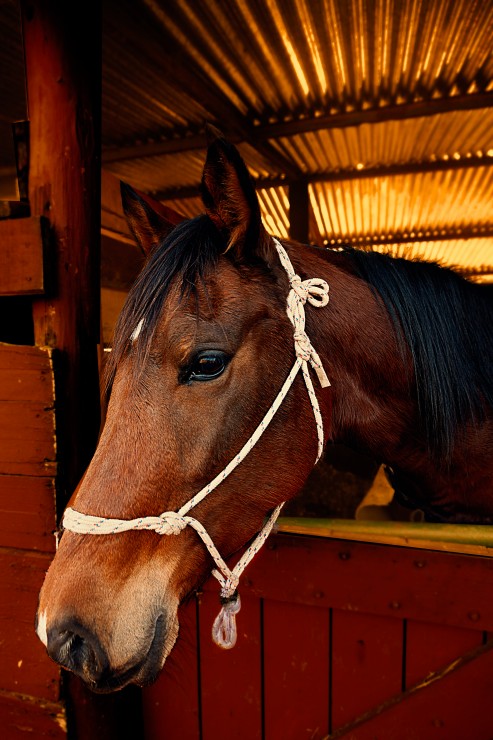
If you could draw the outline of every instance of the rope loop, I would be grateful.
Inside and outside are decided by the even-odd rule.
[[[224,649],[230,649],[235,646],[237,639],[236,614],[241,610],[241,600],[239,595],[237,592],[223,603],[221,610],[213,623],[212,632],[213,642]]]

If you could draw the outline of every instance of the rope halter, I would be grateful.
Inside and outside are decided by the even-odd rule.
[[[178,535],[187,526],[192,527],[203,541],[216,566],[211,572],[219,582],[222,608],[213,625],[212,636],[215,643],[224,648],[234,647],[237,638],[236,615],[241,609],[241,601],[237,590],[241,574],[264,543],[271,531],[284,503],[275,508],[232,570],[227,566],[206,530],[198,520],[187,514],[227,478],[249,453],[265,431],[279,408],[301,369],[311,403],[317,430],[318,447],[315,465],[321,457],[324,444],[323,421],[308,367],[308,362],[315,372],[322,388],[330,385],[320,359],[305,331],[305,306],[307,302],[317,308],[326,306],[329,300],[329,287],[325,280],[317,278],[302,281],[296,273],[286,252],[278,240],[273,238],[281,263],[289,276],[290,289],[287,300],[287,315],[294,329],[295,363],[273,403],[256,429],[239,452],[217,476],[177,511],[166,511],[160,515],[127,520],[92,516],[67,507],[62,522],[62,528],[79,534],[106,535],[132,530],[150,530],[159,535]]]

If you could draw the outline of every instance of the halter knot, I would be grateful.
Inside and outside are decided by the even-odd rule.
[[[305,304],[309,297],[309,293],[307,287],[301,279],[299,275],[295,274],[290,280],[290,284],[291,288],[296,294],[303,304]]]
[[[165,535],[170,534],[177,535],[187,526],[187,522],[184,517],[177,513],[172,511],[168,511],[161,514],[158,518],[160,521],[156,522],[153,528],[156,533],[160,535]]]
[[[310,362],[314,351],[314,349],[305,331],[297,330],[294,333],[295,349],[297,357],[307,362]]]

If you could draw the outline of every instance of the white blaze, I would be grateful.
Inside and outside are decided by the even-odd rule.
[[[48,642],[47,635],[47,619],[46,610],[39,615],[37,627],[36,631],[39,638],[43,643],[46,647]]]

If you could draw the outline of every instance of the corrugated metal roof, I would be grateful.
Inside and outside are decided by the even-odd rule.
[[[480,168],[376,178],[334,183],[317,183],[310,186],[312,202],[319,230],[325,239],[357,239],[369,235],[385,237],[411,233],[424,238],[430,235],[446,234],[470,227],[473,221],[475,227],[493,227],[493,168]]]
[[[220,100],[253,123],[285,120],[308,112],[315,114],[493,89],[493,62],[491,53],[492,3],[482,0],[321,0],[315,3],[304,0],[239,0],[198,2],[188,0],[107,0],[105,7],[105,141],[127,141],[134,131],[134,136],[201,124],[215,101]],[[181,77],[180,67],[188,67],[202,89],[201,98],[177,83]]]
[[[328,172],[357,168],[381,166],[410,162],[423,162],[481,156],[493,156],[493,109],[476,110],[445,113],[413,119],[366,124],[339,129],[322,130],[273,140],[272,144],[293,161],[303,174]]]
[[[471,265],[492,265],[485,252],[492,247],[493,83],[493,0],[240,0],[197,2],[190,0],[109,0],[105,3],[103,128],[105,146],[112,159],[106,167],[143,190],[154,193],[189,217],[203,210],[197,195],[205,151],[204,120],[215,122],[235,141],[261,187],[259,195],[267,228],[283,237],[289,234],[289,183],[301,178],[310,183],[312,241],[349,241],[364,245],[397,239],[425,241],[424,254],[437,253],[438,238],[450,245],[449,256],[455,264],[460,250]],[[476,236],[482,228],[483,239],[456,240],[458,236]],[[471,254],[478,249],[479,263]]]

